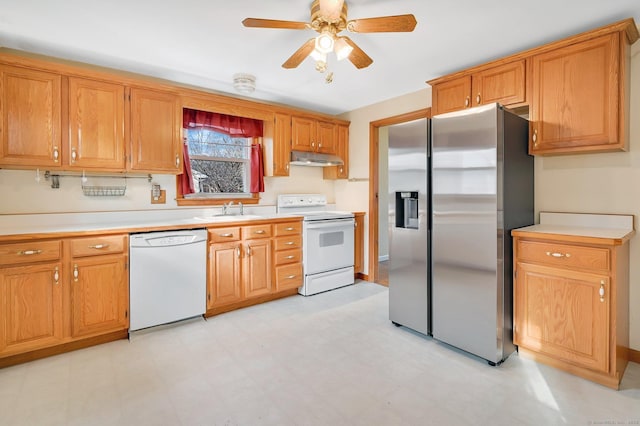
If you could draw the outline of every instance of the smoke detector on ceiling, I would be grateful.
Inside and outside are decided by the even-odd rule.
[[[244,73],[238,73],[233,75],[233,85],[236,90],[241,93],[250,93],[254,92],[255,88],[255,83],[256,77],[250,74]]]

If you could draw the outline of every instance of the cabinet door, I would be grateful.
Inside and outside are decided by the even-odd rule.
[[[61,163],[61,75],[7,66],[1,66],[0,70],[1,74],[0,87],[0,100],[1,118],[0,131],[2,139],[0,145],[0,165],[58,167]]]
[[[349,147],[348,148],[349,136],[349,125],[337,125],[337,143],[336,152],[339,157],[343,160],[344,164],[340,166],[331,166],[323,168],[323,179],[348,179],[349,171],[349,157],[348,153]]]
[[[471,103],[470,95],[471,91],[471,75],[462,77],[436,84],[432,88],[432,113],[433,115],[460,110],[470,107]]]
[[[244,294],[246,298],[268,294],[270,293],[272,288],[271,273],[271,240],[249,240],[244,242],[244,248],[245,252],[242,272],[244,285]]]
[[[291,133],[292,143],[291,148],[292,150],[307,151],[315,151],[316,136],[316,121],[313,119],[293,116],[291,120]]]
[[[8,268],[0,268],[0,354],[18,353],[55,345],[61,343],[64,335],[62,301],[62,287],[61,264],[57,262]]]
[[[75,259],[71,262],[72,313],[72,337],[78,337],[127,329],[129,322],[128,317],[129,295],[128,286],[128,276],[126,272],[127,255],[108,255]]]
[[[143,89],[131,88],[131,169],[136,171],[159,172],[178,174],[182,172],[182,146],[180,138],[182,123],[181,111],[178,99],[174,94]]]
[[[549,355],[572,364],[608,373],[609,359],[609,313],[610,305],[609,296],[611,292],[609,277],[522,263],[517,263],[514,317],[515,321],[514,342],[526,348]],[[605,294],[600,298],[601,288]]]
[[[209,255],[208,264],[209,268],[208,285],[207,308],[211,308],[236,302],[242,300],[240,274],[241,244],[236,242],[224,243],[213,244],[209,246]]]
[[[532,86],[530,152],[536,154],[587,151],[615,150],[624,148],[624,142],[618,131],[619,121],[624,118],[618,114],[620,85],[619,46],[619,33],[604,36],[534,56],[532,60]]]
[[[291,116],[287,114],[275,113],[275,120],[273,148],[273,176],[289,176],[289,168],[292,136],[291,120]]]
[[[321,121],[317,121],[316,126],[316,140],[317,144],[316,149],[317,151],[322,153],[335,155],[337,152],[337,142],[336,125],[333,123]],[[313,148],[313,141],[312,146]]]
[[[525,60],[522,60],[498,66],[481,71],[473,75],[472,80],[472,101],[473,105],[479,105],[493,103],[497,102],[503,105],[510,105],[525,102]]]
[[[66,154],[70,165],[84,169],[111,169],[122,172],[125,168],[124,107],[124,87],[120,85],[78,78],[69,78],[69,148]]]

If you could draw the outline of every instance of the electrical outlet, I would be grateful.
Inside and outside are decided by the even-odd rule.
[[[151,195],[151,204],[166,204],[166,190],[159,189],[158,191],[154,191],[152,188]]]

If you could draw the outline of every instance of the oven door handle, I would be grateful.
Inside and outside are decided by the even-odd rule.
[[[338,227],[342,228],[346,225],[350,225],[351,227],[355,227],[355,219],[351,218],[347,218],[349,219],[324,220],[308,222],[305,223],[305,229],[321,229],[338,228]]]

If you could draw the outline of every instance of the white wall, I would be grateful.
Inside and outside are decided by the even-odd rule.
[[[175,199],[176,195],[175,177],[170,175],[153,175],[153,182],[159,183],[166,192],[167,204],[151,204],[150,194],[151,186],[147,179],[97,179],[91,178],[87,184],[118,185],[126,184],[127,188],[124,196],[110,197],[91,197],[83,195],[80,177],[60,177],[60,188],[56,189],[51,188],[51,182],[44,179],[44,171],[40,171],[40,182],[36,182],[36,171],[0,170],[0,214],[116,211],[178,209]],[[284,193],[304,193],[315,192],[327,194],[329,202],[335,202],[334,181],[323,180],[321,167],[291,166],[290,177],[265,177],[265,192],[261,194],[260,205],[275,205],[277,195]]]

